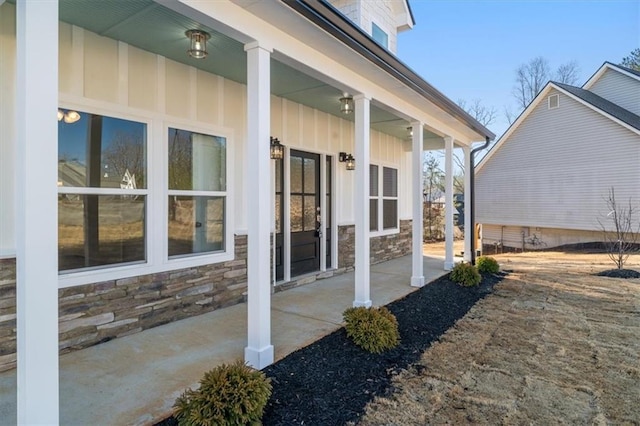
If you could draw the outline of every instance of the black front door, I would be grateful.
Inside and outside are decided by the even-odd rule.
[[[320,235],[321,231],[320,220],[320,155],[291,150],[290,155],[290,214],[291,236],[291,276],[295,276],[310,272],[320,270]]]

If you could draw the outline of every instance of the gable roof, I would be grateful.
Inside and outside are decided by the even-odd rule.
[[[607,70],[613,70],[627,76],[640,81],[640,71],[635,70],[619,65],[606,61],[585,83],[581,88],[589,90],[602,76]]]
[[[553,82],[551,83],[574,95],[584,101],[619,120],[633,127],[638,130],[640,130],[640,116],[637,115],[587,90],[561,83]]]
[[[560,83],[550,81],[538,94],[498,140],[475,168],[476,172],[480,170],[511,135],[528,116],[540,103],[551,90],[555,89],[602,115],[640,135],[640,116],[633,113],[585,89]]]

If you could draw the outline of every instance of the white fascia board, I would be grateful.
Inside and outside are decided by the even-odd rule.
[[[588,90],[598,81],[607,70],[612,70],[629,77],[634,79],[640,82],[640,76],[629,72],[610,63],[606,62],[597,70],[594,74],[582,87],[583,89]]]
[[[398,81],[392,76],[385,77],[390,83],[388,89],[363,76],[359,71],[366,67],[353,69],[339,60],[341,54],[345,57],[353,56],[353,52],[332,37],[330,41],[345,48],[344,50],[328,49],[324,51],[317,50],[275,25],[231,2],[203,2],[199,0],[181,0],[177,4],[164,0],[155,0],[160,3],[190,18],[204,20],[203,15],[216,22],[202,23],[213,25],[223,22],[225,27],[233,28],[234,34],[243,33],[242,40],[246,39],[255,40],[274,47],[273,58],[282,54],[313,69],[326,76],[330,76],[344,86],[353,88],[354,93],[364,93],[383,104],[401,112],[405,115],[421,122],[445,135],[451,136],[461,143],[468,144],[476,140],[469,134],[474,132],[465,125],[456,121],[459,125],[445,123],[434,115],[426,114],[419,104],[410,103],[400,92],[391,91],[391,87],[397,87]],[[311,31],[317,30],[314,26],[308,25]],[[413,92],[426,102],[424,98],[416,92]],[[283,9],[282,14],[289,10]]]

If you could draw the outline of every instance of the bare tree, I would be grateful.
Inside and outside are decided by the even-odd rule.
[[[497,115],[497,111],[495,107],[489,106],[484,105],[480,99],[475,99],[468,103],[463,99],[459,99],[457,103],[463,109],[484,126],[488,126],[492,124],[495,120]]]
[[[578,76],[580,69],[576,61],[571,61],[567,63],[560,65],[557,70],[554,79],[559,82],[570,85],[575,85],[578,81],[579,76]]]
[[[609,257],[616,265],[618,269],[622,269],[631,252],[637,251],[637,241],[640,230],[640,222],[635,219],[637,212],[637,207],[633,205],[630,198],[627,205],[618,204],[615,197],[614,187],[609,190],[608,195],[605,199],[607,207],[609,211],[603,219],[597,219],[603,234],[603,238],[606,250]]]
[[[520,108],[524,110],[546,84],[550,80],[554,79],[562,83],[569,84],[575,84],[578,79],[579,67],[576,61],[571,61],[561,65],[557,69],[555,73],[552,73],[548,61],[543,57],[539,56],[534,58],[527,63],[520,65],[516,70],[516,79],[513,94]]]
[[[513,90],[513,94],[517,101],[520,108],[525,109],[550,78],[551,73],[548,61],[544,58],[539,56],[534,58],[527,63],[519,66],[516,70],[516,84]]]
[[[635,48],[627,57],[623,58],[620,64],[621,65],[634,70],[640,71],[640,48]]]
[[[145,165],[145,152],[143,140],[134,134],[121,131],[117,131],[108,145],[104,152],[104,161],[109,173],[114,173],[118,178],[122,179],[126,171],[135,175],[137,186],[142,188],[146,186]]]
[[[425,204],[424,227],[426,231],[423,237],[428,240],[439,239],[442,233],[440,230],[442,222],[441,217],[441,210],[435,202],[440,196],[444,189],[443,183],[444,175],[439,166],[438,160],[432,154],[427,154],[423,163],[423,173],[424,183],[423,187],[425,198]]]

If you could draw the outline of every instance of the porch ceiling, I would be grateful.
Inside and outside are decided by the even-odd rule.
[[[169,9],[151,0],[105,0],[97,1],[75,0],[60,0],[59,16],[61,21],[81,27],[105,37],[121,41],[136,47],[226,78],[241,83],[246,84],[246,56],[242,43],[194,20]],[[339,111],[339,98],[343,95],[340,90],[289,65],[271,58],[271,91],[274,95],[353,121],[354,115],[343,116]],[[409,123],[395,114],[371,103],[371,128],[407,141],[409,137],[407,129]],[[188,42],[184,32],[190,29],[201,29],[212,35],[207,45],[209,53],[207,58],[200,60],[193,59],[186,53]],[[425,129],[425,139],[436,136]]]

